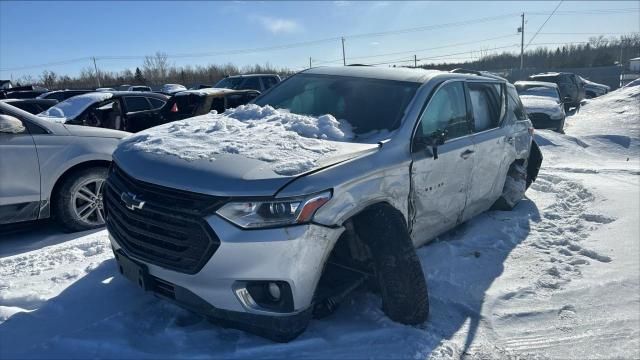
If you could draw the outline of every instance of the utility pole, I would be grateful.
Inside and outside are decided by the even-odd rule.
[[[309,68],[312,68],[312,59],[313,58],[309,57]]]
[[[96,59],[97,58],[93,57],[94,68],[96,73],[96,78],[98,87],[101,87],[99,76],[99,73],[97,68]]]
[[[417,55],[414,54],[414,68],[417,68]]]
[[[522,70],[524,66],[524,34],[525,18],[524,11],[521,15],[521,28],[520,26],[519,31],[521,34],[521,45],[520,64],[520,69]]]
[[[343,36],[341,39],[342,43],[342,47],[343,61],[343,66],[346,66],[345,48],[344,45],[345,39]]]

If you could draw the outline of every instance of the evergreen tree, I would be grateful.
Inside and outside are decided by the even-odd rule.
[[[143,75],[141,70],[137,67],[136,68],[134,78],[136,83],[142,85],[146,84],[146,80]]]

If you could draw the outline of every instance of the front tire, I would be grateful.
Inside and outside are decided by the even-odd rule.
[[[371,250],[372,256],[385,314],[392,320],[403,324],[414,325],[423,323],[427,320],[429,311],[429,304],[426,280],[418,257],[411,241],[407,227],[401,213],[387,205],[380,204],[371,207],[354,219],[355,229],[361,239],[365,240]]]
[[[67,231],[72,232],[87,230],[103,226],[105,221],[103,202],[103,190],[108,171],[103,167],[94,167],[74,172],[68,175],[63,179],[58,192],[55,196],[53,205],[54,209],[54,214],[57,220]]]

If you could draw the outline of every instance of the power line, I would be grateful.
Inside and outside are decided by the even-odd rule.
[[[294,48],[319,44],[332,41],[339,41],[344,37],[330,37],[311,41],[301,42],[267,47],[244,49],[238,49],[225,51],[200,53],[170,54],[168,58],[183,58],[206,57],[225,55],[232,55],[261,52]],[[383,32],[367,33],[344,36],[345,39],[362,38],[389,35],[432,30],[436,29],[459,26],[464,26],[476,23],[480,23],[498,20],[512,16],[513,14],[498,15],[500,16],[487,17],[456,22],[416,27],[394,30]],[[79,59],[66,60],[48,63],[0,69],[0,71],[9,71],[68,64],[69,63],[83,61],[90,61],[92,57],[84,57]],[[96,56],[95,58],[99,60],[126,60],[145,59],[146,55],[112,55],[110,56]]]
[[[542,29],[554,14],[558,8],[559,8],[563,1],[564,0],[560,0],[556,7],[555,8],[552,12],[539,28],[534,35],[529,41],[525,47],[525,51],[527,47],[528,48],[529,45],[535,38]]]

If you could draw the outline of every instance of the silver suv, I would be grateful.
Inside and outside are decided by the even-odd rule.
[[[102,197],[102,188],[111,160],[111,155],[119,140],[129,134],[119,131],[61,124],[37,117],[0,101],[0,227],[20,222],[47,218],[53,215],[68,231],[86,230],[104,225]]]
[[[107,225],[120,272],[143,288],[229,326],[241,328],[278,341],[289,341],[304,331],[311,317],[326,317],[355,289],[369,288],[380,293],[384,311],[392,320],[407,324],[417,324],[426,321],[429,307],[425,277],[415,249],[440,234],[491,208],[509,210],[515,206],[537,175],[543,157],[532,137],[533,130],[513,85],[496,76],[409,69],[389,69],[366,67],[314,68],[292,76],[254,100],[255,105],[287,109],[294,113],[315,116],[328,113],[351,124],[357,136],[348,144],[333,142],[341,155],[324,159],[300,174],[283,174],[268,170],[264,162],[237,151],[207,159],[187,161],[179,157],[132,148],[128,138],[116,150],[105,193]],[[139,137],[154,144],[168,140],[143,133]],[[212,135],[210,142],[226,142]],[[171,124],[170,132],[182,126]],[[371,134],[379,138],[371,143]]]

